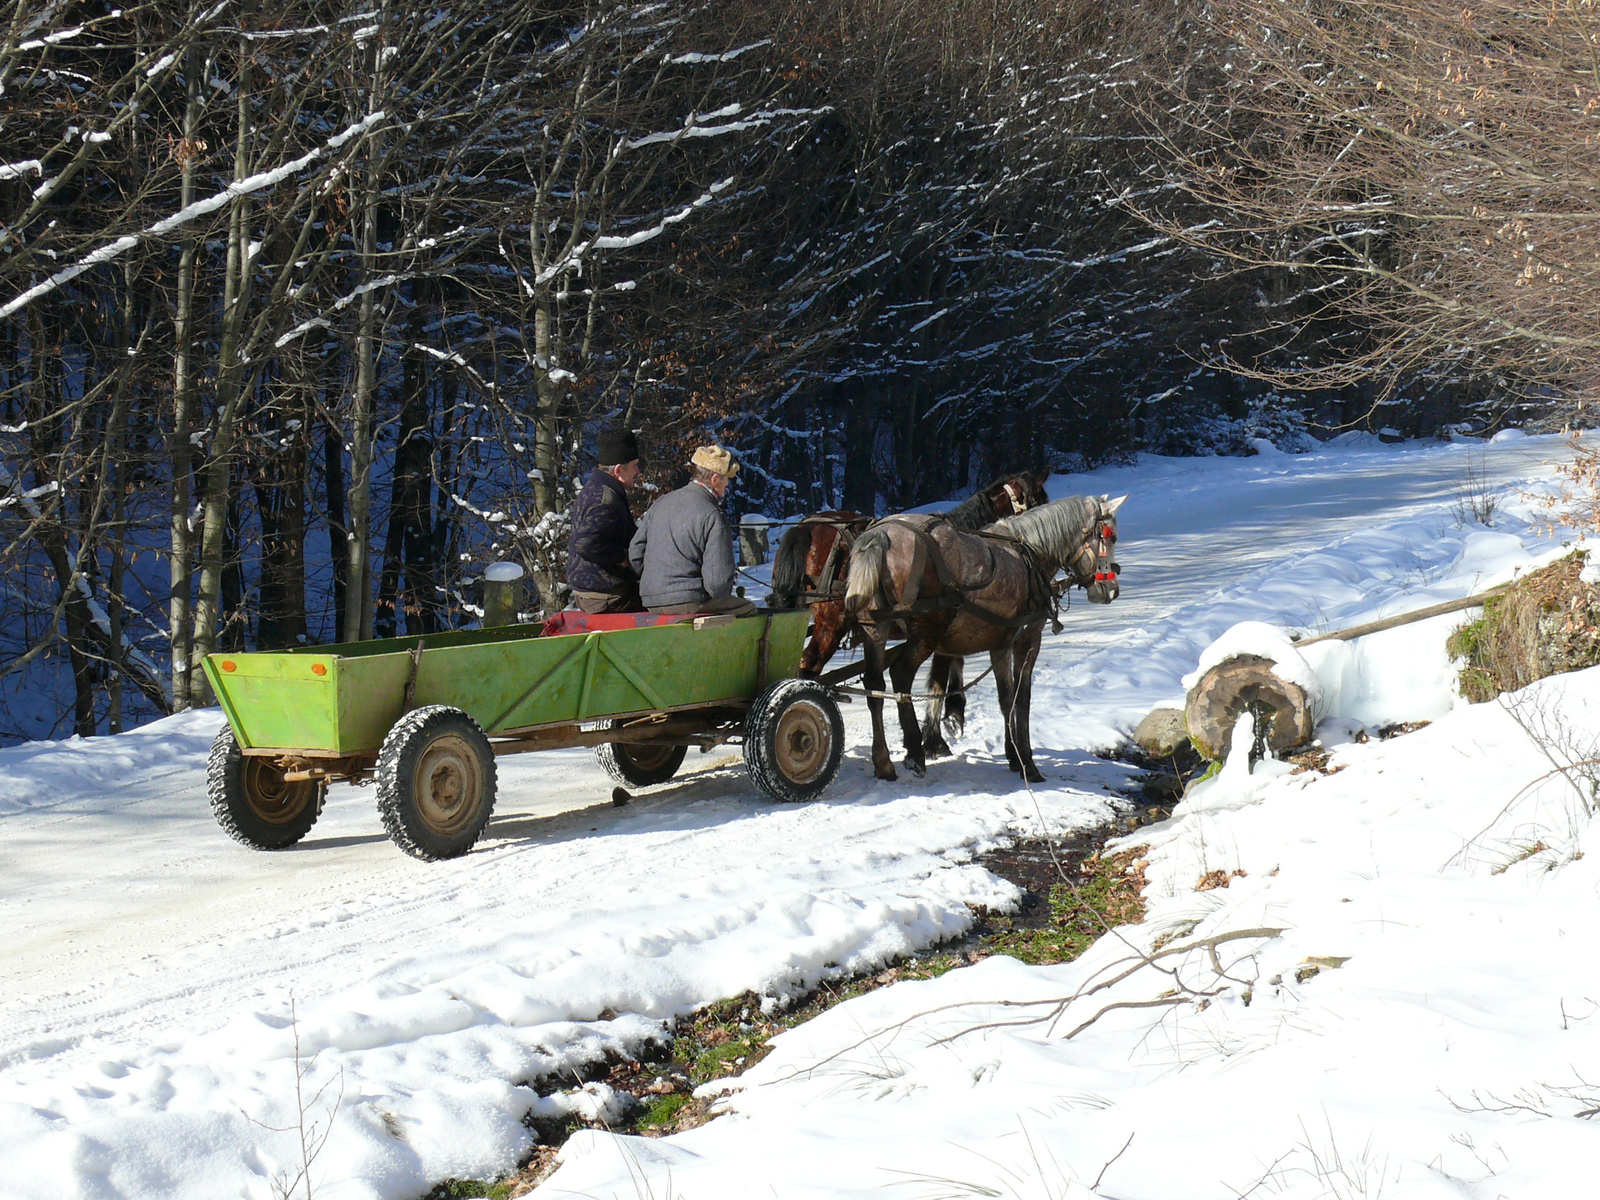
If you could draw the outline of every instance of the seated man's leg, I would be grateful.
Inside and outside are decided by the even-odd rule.
[[[663,606],[651,606],[649,611],[661,615],[696,615],[729,614],[735,616],[745,616],[757,612],[757,606],[749,600],[735,596],[718,599],[711,599],[695,602]]]
[[[699,612],[711,614],[727,614],[735,616],[745,616],[757,612],[757,606],[751,601],[742,597],[730,596],[724,598],[708,600],[700,607]]]
[[[643,607],[638,598],[637,586],[633,586],[628,590],[621,593],[601,593],[573,591],[573,599],[577,607],[586,613],[597,614],[635,612],[642,611]]]

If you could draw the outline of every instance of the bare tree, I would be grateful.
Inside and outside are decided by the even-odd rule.
[[[1420,370],[1451,370],[1462,376],[1497,371],[1530,387],[1548,384],[1579,404],[1600,384],[1600,339],[1591,316],[1600,305],[1600,156],[1593,152],[1600,129],[1600,16],[1586,0],[1507,0],[1467,8],[1442,1],[1298,4],[1269,0],[1226,0],[1199,12],[1201,69],[1188,73],[1182,94],[1164,80],[1149,81],[1142,97],[1154,144],[1163,151],[1161,176],[1142,194],[1130,191],[1123,202],[1167,235],[1274,282],[1264,322],[1286,345],[1338,317],[1368,333],[1328,353],[1235,361],[1235,366],[1295,385],[1335,386],[1376,376],[1391,386]]]

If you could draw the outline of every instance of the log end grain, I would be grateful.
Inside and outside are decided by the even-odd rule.
[[[1186,695],[1185,719],[1189,735],[1198,752],[1216,762],[1227,756],[1234,727],[1241,713],[1254,706],[1267,715],[1271,725],[1266,745],[1278,752],[1310,742],[1313,729],[1311,709],[1305,689],[1274,674],[1272,661],[1256,655],[1237,655],[1209,669]]]

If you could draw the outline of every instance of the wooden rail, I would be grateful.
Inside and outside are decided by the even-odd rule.
[[[1510,590],[1511,584],[1505,584],[1473,595],[1429,606],[1406,613],[1296,641],[1296,646],[1304,646],[1327,640],[1351,640],[1358,637],[1399,627],[1436,616],[1482,605],[1485,601],[1502,595]]]

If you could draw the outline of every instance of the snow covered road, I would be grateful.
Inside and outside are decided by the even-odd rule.
[[[1054,830],[1100,822],[1125,771],[1092,756],[1157,702],[1176,698],[1201,649],[1235,621],[1252,618],[1327,628],[1457,595],[1528,557],[1531,535],[1461,529],[1449,514],[1472,454],[1501,485],[1538,478],[1560,446],[1546,439],[1481,446],[1330,447],[1315,455],[1227,460],[1154,460],[1053,482],[1052,492],[1130,493],[1121,521],[1122,598],[1109,608],[1075,604],[1062,635],[1047,639],[1036,686],[1034,739],[1048,782],[1035,801],[1005,772],[989,690],[981,688],[957,759],[890,786],[871,781],[862,708],[847,711],[852,749],[835,790],[820,804],[780,808],[757,798],[734,759],[691,756],[691,774],[615,810],[608,781],[584,751],[502,759],[499,811],[478,851],[454,863],[420,864],[384,840],[368,791],[337,786],[314,833],[292,851],[261,855],[229,842],[208,815],[202,775],[215,715],[181,716],[111,740],[36,744],[0,752],[0,887],[9,919],[0,930],[0,1197],[264,1196],[292,1156],[282,1126],[298,1049],[326,1079],[342,1074],[343,1097],[318,1192],[331,1197],[412,1197],[448,1174],[485,1176],[509,1167],[528,1145],[519,1117],[537,1098],[519,1083],[612,1039],[645,1037],[651,1026],[611,1012],[659,1017],[750,988],[778,994],[881,962],[964,929],[971,904],[1004,905],[1013,889],[969,861],[973,852],[1045,818]],[[1385,680],[1381,653],[1363,664],[1364,718],[1436,689],[1428,679]],[[1427,671],[1401,654],[1389,665],[1410,678]]]

